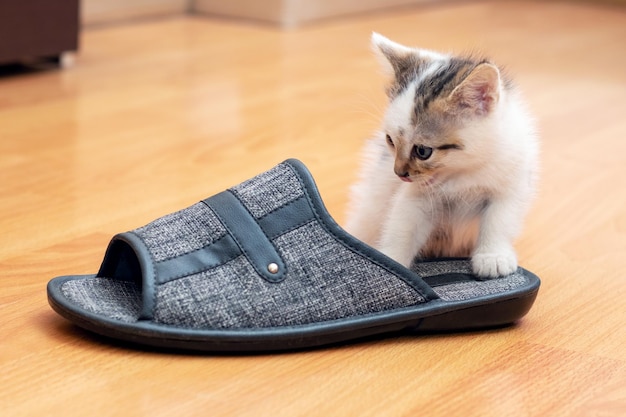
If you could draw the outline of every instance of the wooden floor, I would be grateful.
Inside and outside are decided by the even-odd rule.
[[[21,73],[6,71],[0,78],[0,412],[4,416],[499,416],[626,416],[626,24],[624,9],[555,2],[498,2],[410,8],[331,21],[287,32],[248,23],[195,18],[156,21],[84,31],[76,65],[72,69]],[[521,264],[544,280],[535,308],[515,327],[496,331],[384,339],[326,349],[280,355],[240,356],[188,355],[143,351],[107,342],[78,329],[55,314],[46,303],[45,285],[52,276],[95,272],[111,236],[198,201],[295,156],[310,167],[328,207],[339,222],[344,222],[348,186],[354,181],[361,143],[376,129],[385,103],[382,77],[368,45],[372,29],[407,44],[452,51],[480,49],[505,66],[523,88],[540,125],[542,140],[542,175],[540,191],[517,247]]]

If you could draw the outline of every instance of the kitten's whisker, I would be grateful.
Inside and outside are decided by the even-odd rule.
[[[384,104],[372,101],[371,98],[363,94],[358,97],[359,101],[353,106],[353,111],[357,111],[357,109],[359,113],[364,113],[368,115],[373,117],[373,120],[379,120],[381,116],[385,113],[385,108]]]

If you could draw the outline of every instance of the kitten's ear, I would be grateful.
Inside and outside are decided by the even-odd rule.
[[[452,92],[449,97],[449,101],[453,108],[452,111],[474,115],[485,116],[489,114],[496,105],[500,97],[500,73],[497,67],[490,63],[482,63],[475,68]]]
[[[387,71],[397,79],[401,78],[402,74],[410,67],[411,63],[415,61],[415,50],[392,41],[380,34],[373,32],[371,37],[372,47]]]

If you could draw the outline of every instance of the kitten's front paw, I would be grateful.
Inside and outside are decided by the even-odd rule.
[[[472,256],[472,264],[473,272],[478,276],[488,278],[495,278],[511,274],[517,270],[517,261],[515,253],[511,251],[507,251],[505,252],[477,253]]]

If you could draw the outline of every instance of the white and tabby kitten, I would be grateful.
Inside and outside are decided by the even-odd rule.
[[[392,75],[392,80],[387,89],[389,104],[383,120],[382,131],[367,143],[360,179],[353,187],[346,230],[409,268],[415,258],[471,256],[474,273],[482,277],[495,277],[510,274],[517,269],[517,259],[513,245],[533,196],[537,169],[538,145],[532,120],[525,108],[518,92],[497,67],[488,60],[471,57],[458,57],[402,46],[374,32],[372,39],[373,46]]]

